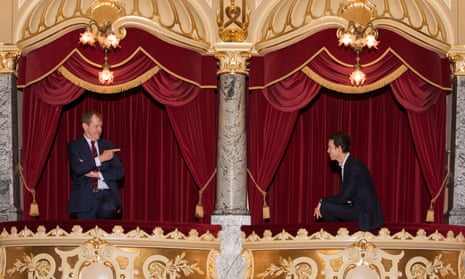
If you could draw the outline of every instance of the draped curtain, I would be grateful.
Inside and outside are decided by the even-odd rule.
[[[333,36],[334,30],[319,32],[291,47],[251,60],[247,105],[249,200],[252,223],[314,223],[311,213],[320,196],[334,193],[338,188],[338,173],[326,156],[326,135],[337,130],[346,130],[353,138],[353,153],[368,165],[375,180],[387,221],[421,222],[432,198],[439,195],[434,206],[436,214],[435,222],[442,222],[442,196],[439,190],[444,175],[445,111],[448,71],[447,63],[436,54],[409,43],[388,31],[380,31],[380,38],[398,43],[394,47],[387,43],[375,52],[361,53],[362,65],[369,79],[363,88],[349,86],[348,76],[352,70],[353,52],[337,49]],[[104,113],[104,136],[121,148],[120,156],[127,172],[121,188],[123,200],[123,217],[130,220],[191,221],[209,222],[214,203],[217,123],[216,66],[214,59],[171,46],[137,29],[130,29],[122,48],[109,57],[116,75],[114,84],[107,87],[98,86],[95,78],[102,58],[95,49],[79,48],[69,42],[76,32],[27,55],[20,63],[19,87],[24,88],[23,147],[23,163],[27,184],[37,189],[39,205],[46,208],[40,218],[67,218],[65,212],[69,183],[65,145],[81,133],[79,115],[86,108],[97,108]],[[194,207],[200,204],[205,205],[205,218],[195,219]],[[264,204],[271,205],[271,220],[264,221],[261,210]],[[48,60],[43,55],[53,48],[63,51]],[[31,196],[25,195],[25,206],[29,204]],[[414,210],[405,207],[413,200]]]
[[[169,72],[169,68],[157,63],[158,60],[138,47],[128,48],[125,55],[132,57],[131,63],[123,63],[113,69],[118,77],[113,86],[103,87],[92,83],[98,70],[72,46],[57,66],[45,60],[40,72],[35,67],[18,79],[24,83],[24,115],[23,127],[24,149],[22,160],[24,167],[25,180],[30,188],[45,189],[37,194],[41,205],[51,205],[41,217],[46,219],[59,212],[57,217],[66,218],[66,205],[68,190],[59,192],[57,186],[63,184],[70,185],[67,175],[66,143],[81,135],[73,127],[80,129],[80,119],[76,115],[78,111],[82,112],[86,108],[93,108],[101,110],[106,120],[112,126],[105,131],[105,135],[122,149],[120,155],[124,160],[128,176],[124,182],[122,192],[129,192],[123,198],[124,217],[133,220],[162,220],[195,221],[194,209],[196,203],[192,193],[203,192],[214,183],[216,155],[216,124],[217,106],[216,97],[210,85],[200,86],[203,77],[196,74],[189,76],[198,80],[174,78]],[[122,96],[103,96],[90,103],[79,99],[85,91],[85,86],[89,89],[102,89],[104,94],[125,89]],[[213,205],[213,187],[210,187],[204,201],[207,218],[203,218],[200,222],[208,222]],[[22,69],[35,57],[42,60],[42,55],[31,54],[30,58],[22,60]],[[57,169],[53,169],[44,177],[44,167],[57,166]],[[63,105],[67,108],[66,113],[71,113],[74,117],[62,115]],[[51,45],[67,45],[67,39],[61,39],[61,44],[56,42]],[[26,194],[24,204],[28,205],[32,197]],[[138,200],[146,201],[144,207],[138,207]],[[172,208],[177,204],[183,205],[177,211]],[[192,54],[191,60],[198,60],[197,54]],[[35,77],[40,79],[30,85],[27,78],[32,82]],[[132,95],[150,97],[142,100]],[[56,211],[52,210],[58,203],[61,209]],[[59,126],[60,119],[68,119]],[[151,192],[157,193],[152,196],[147,194]],[[118,108],[118,100],[122,104]],[[197,67],[205,66],[199,63]],[[152,165],[156,171],[151,171]],[[50,159],[57,159],[58,163]],[[166,200],[160,202],[161,197]],[[47,69],[52,71],[49,75]]]
[[[290,55],[290,52],[299,53],[304,43],[298,44],[284,51],[291,59],[295,58],[298,68],[285,70],[293,73],[279,80],[279,71],[290,63],[284,63],[283,67],[275,67],[265,72],[263,83],[269,85],[264,87],[263,94],[269,105],[273,108],[259,114],[266,116],[265,120],[249,113],[248,124],[253,130],[249,132],[249,153],[251,174],[258,182],[258,192],[252,192],[249,202],[255,214],[259,208],[271,187],[271,179],[275,174],[276,165],[283,157],[283,149],[288,145],[292,130],[280,127],[291,127],[296,123],[295,112],[310,103],[322,85],[337,92],[343,92],[347,94],[373,92],[391,84],[389,90],[402,107],[400,109],[406,112],[410,128],[403,144],[412,144],[416,152],[407,159],[412,164],[420,166],[421,173],[413,172],[400,174],[406,176],[412,175],[416,177],[421,174],[424,181],[422,185],[421,179],[415,179],[416,183],[412,185],[401,185],[415,191],[420,191],[425,182],[427,192],[422,192],[422,197],[428,197],[414,205],[422,210],[408,217],[407,221],[423,221],[430,202],[434,201],[435,216],[434,221],[440,223],[443,219],[443,194],[440,190],[445,174],[445,99],[449,72],[446,61],[431,52],[424,55],[433,58],[431,62],[432,68],[423,68],[425,57],[417,57],[409,54],[408,49],[424,53],[422,49],[398,39],[397,41],[405,50],[388,47],[379,50],[379,53],[369,53],[363,58],[374,60],[362,67],[368,77],[367,81],[368,85],[362,88],[350,86],[348,76],[353,69],[344,65],[345,56],[336,56],[337,50],[325,47],[333,44],[328,44],[318,50],[307,60]],[[311,178],[298,174],[302,179],[288,187],[280,185],[279,191],[297,191],[298,195],[281,194],[274,204],[276,216],[272,223],[282,220],[297,222],[313,222],[311,210],[323,195],[337,192],[337,186],[328,192],[324,190],[303,200],[301,197],[305,187],[325,187],[328,177],[323,178],[314,186],[307,186]],[[321,137],[337,130],[343,130],[354,136],[354,141],[367,135],[376,136],[377,125],[371,130],[369,125],[377,112],[376,109],[363,118],[357,118],[357,111],[349,109],[346,114],[332,114],[337,121],[331,125],[331,117],[327,117],[314,136]],[[393,139],[389,138],[374,142],[365,140],[360,143],[367,150],[375,145],[389,145]],[[291,169],[285,169],[285,173],[292,173],[304,165],[299,156],[303,152],[299,152],[291,159],[297,162]],[[380,157],[392,156],[406,160],[405,153],[387,152],[380,154]],[[388,213],[387,221],[400,222],[397,214],[389,216],[394,208],[389,207],[384,211]],[[378,123],[379,127],[388,127],[392,123],[389,115]],[[379,180],[379,192],[390,186],[383,183],[386,173]],[[347,101],[345,106],[350,107],[357,105],[351,97],[344,97]],[[295,211],[289,211],[287,205],[297,202],[301,201]],[[315,167],[308,170],[311,175],[322,175],[322,170],[316,171]],[[269,63],[276,63],[280,54],[272,54]],[[252,217],[253,223],[264,223],[257,214]],[[288,119],[287,123],[265,121],[274,118],[278,119]],[[248,104],[252,108],[265,106],[262,99],[258,104]],[[395,134],[400,124],[396,123],[389,135]],[[314,154],[309,154],[321,162],[328,161]],[[326,150],[326,142],[318,144],[322,151]],[[266,56],[259,66],[268,65]],[[279,133],[273,134],[265,131],[279,129]],[[388,32],[381,32],[387,38],[394,35]],[[262,154],[273,154],[273,161]],[[290,196],[292,200],[282,201],[282,197]],[[261,99],[249,98],[248,102],[256,102]],[[297,143],[304,150],[305,141]],[[286,176],[287,181],[293,181],[294,177]],[[371,105],[367,104],[359,109],[364,110]],[[387,101],[376,106],[383,107]],[[400,195],[407,193],[398,189]],[[395,114],[398,107],[389,113]],[[396,200],[403,200],[400,196],[396,196]],[[314,123],[318,122],[317,118],[313,118]],[[287,118],[282,112],[288,112]],[[261,124],[254,126],[255,121]],[[390,196],[385,203],[389,204]],[[308,171],[301,168],[302,173]]]

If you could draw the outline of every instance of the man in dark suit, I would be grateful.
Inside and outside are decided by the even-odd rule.
[[[102,116],[99,112],[92,110],[86,110],[82,116],[82,120],[83,136],[74,141],[68,143],[68,155],[70,170],[73,182],[71,188],[68,210],[72,217],[80,219],[116,219],[120,217],[121,205],[121,200],[118,188],[118,182],[124,175],[124,169],[116,153],[121,150],[115,148],[112,142],[100,138],[102,131]]]
[[[365,165],[350,154],[350,137],[344,133],[340,132],[336,132],[328,137],[328,147],[327,152],[331,160],[336,160],[341,168],[342,178],[341,192],[339,194],[322,198],[314,210],[314,216],[328,222],[349,221],[357,221],[362,231],[368,231],[380,227],[384,224],[383,216],[379,199],[377,195],[373,181],[369,171]]]

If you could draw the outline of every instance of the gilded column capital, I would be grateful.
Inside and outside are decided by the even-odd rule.
[[[17,63],[20,56],[20,52],[19,48],[15,45],[9,44],[4,44],[0,43],[0,74],[12,74],[16,75]]]
[[[456,76],[465,76],[465,45],[455,45],[457,46],[452,46],[450,50],[448,51],[447,56],[453,67],[453,74]]]
[[[218,75],[228,73],[232,74],[236,73],[241,74],[248,75],[248,65],[249,60],[252,56],[252,44],[248,43],[220,43],[215,46],[215,57],[218,61]]]

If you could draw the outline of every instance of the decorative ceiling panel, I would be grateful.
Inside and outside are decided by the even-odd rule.
[[[324,22],[325,28],[339,26],[343,23],[338,16],[338,11],[345,0],[291,0],[287,1],[275,1],[274,6],[269,15],[267,15],[261,28],[255,35],[254,39],[260,47],[258,48],[263,50],[272,45],[276,47],[277,41],[291,41],[293,37],[299,36],[301,37],[315,26]],[[447,31],[438,10],[426,1],[412,0],[369,0],[376,8],[377,16],[373,21],[374,24],[396,30],[403,33],[427,38],[422,41],[435,42],[441,48],[451,43]]]
[[[126,16],[121,18],[121,21],[128,25],[129,21],[142,28],[151,30],[158,28],[163,35],[172,34],[178,41],[182,40],[186,45],[193,44],[201,44],[208,45],[208,38],[204,20],[190,1],[186,0],[100,0],[101,3],[116,1],[125,7],[126,12]],[[43,0],[38,2],[28,16],[21,30],[19,44],[26,45],[26,47],[34,42],[53,37],[65,29],[70,30],[81,28],[90,21],[88,8],[97,1],[91,0],[79,0],[75,1],[59,0]],[[208,2],[204,2],[203,5],[208,5]]]
[[[150,31],[155,35],[182,46],[205,52],[211,51],[212,46],[220,41],[216,19],[219,9],[220,0],[99,0],[103,1],[120,1],[125,7],[126,15],[119,20],[121,24],[138,27]],[[345,0],[249,0],[250,24],[247,41],[255,46],[255,50],[260,53],[283,47],[314,32],[329,28],[337,28],[346,24],[344,20],[338,16],[338,11]],[[445,28],[452,26],[447,15],[449,11],[440,10],[440,3],[427,0],[368,0],[375,5],[377,16],[373,21],[375,25],[395,31],[411,37],[419,43],[442,52],[453,44],[455,31]],[[22,16],[16,37],[19,46],[23,49],[32,49],[68,31],[83,28],[89,22],[88,8],[95,0],[35,0],[23,5],[29,7],[22,9],[26,14]],[[442,8],[448,9],[443,2]],[[231,0],[224,0],[226,4]]]

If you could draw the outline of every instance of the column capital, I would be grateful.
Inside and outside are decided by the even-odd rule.
[[[17,63],[20,56],[20,52],[19,48],[15,45],[11,44],[6,44],[0,43],[0,74],[12,74],[16,75]]]
[[[453,67],[453,74],[456,76],[465,76],[465,45],[456,45],[451,47],[447,54],[447,56]]]
[[[214,46],[215,52],[215,58],[218,59],[218,75],[228,73],[237,73],[241,74],[248,75],[248,62],[252,55],[252,43],[230,43],[224,42],[222,43],[218,43]]]

